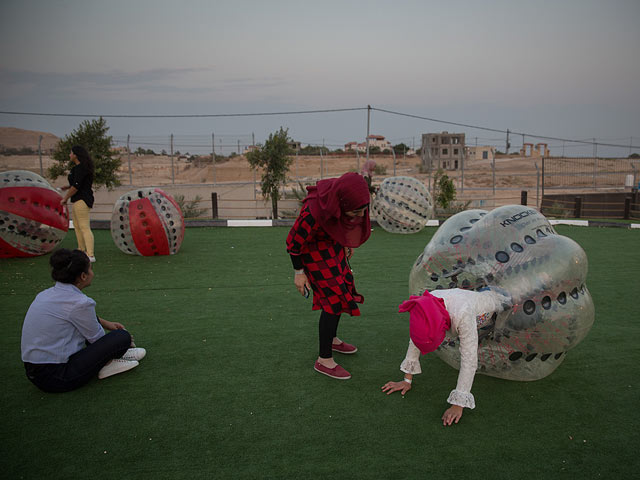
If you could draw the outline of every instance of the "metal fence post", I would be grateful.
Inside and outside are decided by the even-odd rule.
[[[631,201],[631,197],[625,197],[624,204],[623,218],[626,220],[630,219]]]
[[[42,153],[41,144],[43,137],[44,136],[40,135],[38,141],[38,149],[40,168],[40,175],[44,177],[43,167],[42,158]]]
[[[393,156],[393,175],[396,176],[396,158],[394,149],[393,148],[391,149]]]
[[[538,162],[534,163],[536,170],[536,207],[540,209],[540,200],[539,196],[540,182],[540,174],[537,163]]]
[[[582,198],[580,197],[575,197],[574,200],[574,217],[577,218],[581,218],[582,208]]]
[[[460,169],[461,173],[460,182],[460,190],[462,194],[464,191],[464,164],[465,154],[463,153],[460,157]]]
[[[541,202],[545,201],[544,200],[545,177],[545,157],[543,157],[542,160],[541,181]],[[542,203],[540,203],[540,208],[542,205]]]
[[[496,186],[495,171],[495,152],[493,152],[492,158],[493,156],[492,165],[492,181],[493,187],[494,203],[495,201]]]
[[[217,192],[212,192],[211,194],[212,208],[212,217],[214,220],[218,218],[218,203]]]
[[[170,140],[171,148],[170,146],[171,154],[171,170],[172,180],[172,184],[175,184],[174,164],[173,151],[173,134],[170,135]]]
[[[211,133],[211,164],[213,168],[213,183],[215,186],[216,182],[216,137],[214,133]]]
[[[132,185],[132,170],[131,166],[130,147],[130,136],[128,133],[127,138],[127,150],[128,166],[130,182],[130,185]]]

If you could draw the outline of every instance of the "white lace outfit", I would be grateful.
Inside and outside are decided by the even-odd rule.
[[[448,289],[446,290],[433,290],[431,294],[444,300],[446,308],[451,318],[451,331],[459,336],[460,344],[461,363],[456,387],[449,395],[447,402],[451,404],[472,409],[475,408],[475,400],[471,390],[477,366],[478,336],[476,318],[501,309],[503,302],[508,302],[507,298],[496,291],[488,290],[480,292],[458,289]],[[420,351],[410,339],[406,356],[400,367],[402,372],[412,374],[418,374],[422,373],[419,359]]]

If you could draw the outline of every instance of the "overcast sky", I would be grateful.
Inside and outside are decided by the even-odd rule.
[[[256,113],[372,107],[424,117],[489,128],[572,139],[596,139],[600,142],[627,145],[606,153],[628,156],[630,142],[640,146],[640,0],[439,1],[195,0],[170,1],[156,0],[1,0],[0,5],[0,111],[119,115]],[[119,138],[184,136],[231,138],[260,142],[281,126],[289,129],[290,136],[302,142],[335,145],[365,140],[368,113],[363,111],[259,117],[183,119],[107,119],[111,134]],[[421,133],[443,131],[467,133],[467,144],[493,144],[504,150],[504,134],[372,111],[370,133],[384,135],[393,142],[419,143]],[[37,117],[0,114],[0,125],[39,130],[63,136],[79,125],[83,118]],[[567,146],[567,154],[591,153],[593,149]],[[553,154],[561,154],[562,141],[550,141]],[[523,137],[512,137],[512,146],[519,148]]]

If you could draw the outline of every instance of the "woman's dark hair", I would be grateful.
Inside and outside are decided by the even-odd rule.
[[[82,273],[88,273],[90,264],[89,257],[82,251],[76,249],[72,251],[64,248],[55,251],[51,256],[49,262],[52,269],[51,275],[53,280],[64,283],[74,284]]]
[[[83,146],[79,145],[74,145],[70,150],[75,154],[81,165],[85,167],[91,176],[92,180],[94,176],[94,164],[89,153]]]

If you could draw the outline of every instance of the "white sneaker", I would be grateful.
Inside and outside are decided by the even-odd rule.
[[[93,256],[91,256],[89,257],[90,263],[94,263],[96,262],[96,258]]]
[[[121,358],[123,360],[134,361],[138,361],[145,357],[147,351],[143,348],[129,348]]]
[[[98,376],[99,379],[103,379],[113,375],[127,371],[139,365],[138,361],[132,360],[134,361],[119,359],[113,359],[108,363],[99,371]]]

